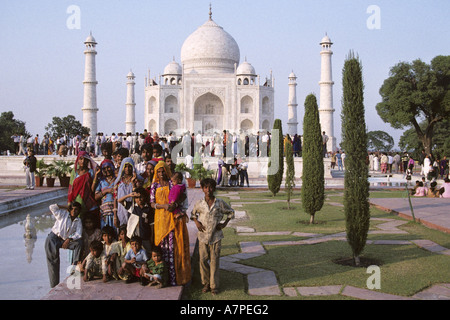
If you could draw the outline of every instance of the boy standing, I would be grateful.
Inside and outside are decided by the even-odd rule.
[[[224,201],[215,197],[214,194],[216,186],[216,181],[210,178],[201,180],[201,187],[206,197],[196,203],[191,214],[191,218],[195,223],[199,231],[198,233],[200,274],[203,287],[202,292],[206,293],[209,289],[213,295],[217,295],[219,288],[219,262],[221,246],[221,241],[224,236],[222,230],[234,216],[234,210]],[[226,219],[222,224],[221,222],[225,215]],[[208,259],[210,262],[208,266]]]

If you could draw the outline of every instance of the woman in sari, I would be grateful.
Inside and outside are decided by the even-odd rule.
[[[71,173],[68,194],[68,203],[75,201],[80,203],[82,207],[80,217],[82,221],[86,214],[93,214],[96,219],[98,219],[98,215],[99,209],[92,190],[93,177],[96,170],[97,165],[94,160],[90,157],[88,153],[84,151],[80,151],[77,156],[74,166],[74,168]]]
[[[151,160],[146,163],[144,174],[143,172],[141,175],[143,179],[143,186],[149,193],[152,184],[155,171],[155,167],[157,163],[156,161]]]
[[[95,194],[95,198],[97,201],[101,201],[100,208],[100,229],[107,225],[114,227],[114,190],[115,176],[114,165],[111,160],[105,159],[97,170],[94,179],[93,187]]]
[[[154,225],[155,241],[155,245],[160,246],[163,253],[163,260],[167,263],[169,271],[169,284],[173,286],[178,285],[183,285],[189,282],[191,277],[191,266],[189,244],[189,236],[186,224],[186,215],[179,219],[175,219],[172,212],[175,208],[180,206],[180,203],[174,203],[169,205],[169,194],[170,190],[173,185],[170,179],[171,175],[171,171],[165,162],[160,161],[155,168],[155,173],[150,194],[150,201],[151,205],[155,210],[155,221]]]
[[[124,205],[117,200],[127,195],[131,194],[138,181],[138,179],[143,180],[136,172],[134,161],[131,157],[127,157],[122,160],[120,168],[118,174],[114,183],[115,192],[114,201],[114,226],[118,228],[122,225],[126,225],[128,221],[129,214],[128,209],[132,203],[132,197],[125,198]]]

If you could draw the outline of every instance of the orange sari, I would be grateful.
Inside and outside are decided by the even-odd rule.
[[[176,276],[176,281],[177,285],[183,285],[188,283],[191,278],[191,266],[188,229],[186,225],[185,216],[181,219],[174,219],[173,213],[164,209],[155,209],[154,231],[155,237],[155,245],[159,246],[164,238],[168,236],[170,232],[174,231],[174,239],[173,243],[174,255],[174,265]],[[155,198],[156,204],[169,204],[169,186],[159,187],[156,189]]]

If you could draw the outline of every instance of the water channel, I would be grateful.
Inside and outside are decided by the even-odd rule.
[[[44,247],[45,241],[55,221],[49,209],[49,204],[56,203],[64,204],[66,197],[61,197],[60,199],[54,200],[37,205],[33,207],[16,211],[0,218],[0,237],[2,261],[0,265],[0,274],[2,274],[0,281],[0,300],[37,300],[42,298],[51,290],[48,277],[46,258]],[[66,271],[70,265],[68,255],[68,251],[60,249],[61,262],[60,277],[61,281],[68,276]],[[26,225],[28,229],[26,232]]]

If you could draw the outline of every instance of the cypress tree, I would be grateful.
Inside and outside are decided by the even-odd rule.
[[[317,100],[314,94],[309,94],[305,100],[305,111],[303,125],[303,151],[302,155],[303,159],[302,182],[302,204],[304,211],[310,215],[310,224],[314,223],[315,213],[321,210],[324,202],[324,176],[323,149],[320,123],[318,109]]]
[[[280,119],[275,119],[273,129],[271,134],[270,155],[268,166],[268,176],[267,174],[268,187],[274,197],[279,191],[282,181],[284,171],[283,146],[283,142],[282,123]]]
[[[367,134],[365,120],[365,113],[363,99],[363,92],[364,86],[362,76],[362,67],[359,59],[355,57],[351,52],[344,63],[343,72],[343,92],[341,118],[342,118],[342,146],[346,154],[345,163],[345,172],[344,209],[346,220],[346,226],[347,240],[352,250],[355,265],[359,265],[360,261],[359,257],[365,247],[370,221],[368,172],[368,168],[365,162],[367,153]]]
[[[286,163],[285,184],[286,191],[287,195],[287,199],[288,209],[290,209],[290,200],[292,196],[293,192],[293,188],[295,187],[295,169],[294,164],[293,149],[291,141],[287,140],[285,140],[284,148],[285,150]]]

